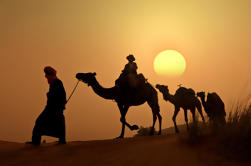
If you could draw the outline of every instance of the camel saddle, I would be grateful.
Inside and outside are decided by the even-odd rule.
[[[146,80],[143,74],[142,73],[138,74],[134,73],[129,73],[125,75],[121,74],[119,78],[115,81],[116,86],[120,86],[120,87],[136,89],[137,88],[145,85],[146,84]]]

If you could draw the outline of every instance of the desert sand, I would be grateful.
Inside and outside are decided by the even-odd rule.
[[[85,165],[96,166],[100,165],[105,166],[146,166],[150,165],[161,166],[206,166],[234,166],[249,165],[249,163],[226,159],[222,153],[218,151],[217,144],[209,140],[196,145],[189,144],[182,142],[180,136],[172,134],[172,135],[136,137],[132,138],[104,140],[90,141],[77,141],[69,142],[65,145],[56,145],[56,143],[43,143],[40,147],[36,147],[22,143],[16,143],[12,142],[0,141],[0,166],[19,166],[23,165],[27,166],[31,165],[42,166],[55,165],[53,166],[61,165],[59,166],[79,165],[83,166]]]

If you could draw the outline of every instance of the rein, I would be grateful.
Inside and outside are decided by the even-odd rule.
[[[72,92],[71,93],[71,94],[67,100],[66,103],[68,103],[68,102],[72,96],[76,89],[80,81],[81,80],[78,80]]]

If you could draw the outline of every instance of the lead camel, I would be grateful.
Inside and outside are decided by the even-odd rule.
[[[94,92],[101,97],[105,99],[115,100],[117,104],[120,111],[121,116],[120,120],[122,124],[122,128],[120,136],[116,138],[123,138],[124,136],[125,126],[126,126],[131,130],[137,130],[138,126],[137,125],[133,125],[131,126],[126,120],[126,115],[130,106],[136,106],[141,105],[147,102],[148,104],[151,108],[153,116],[153,122],[151,132],[152,135],[154,133],[154,129],[155,123],[158,117],[159,123],[159,131],[158,133],[160,136],[161,132],[161,126],[162,118],[160,114],[160,110],[159,108],[157,92],[154,88],[150,83],[145,83],[142,85],[134,89],[134,94],[131,94],[131,91],[127,91],[118,86],[115,86],[111,88],[103,88],[99,83],[96,78],[96,73],[78,73],[76,76],[77,79],[80,80],[85,83],[89,86],[91,86]]]

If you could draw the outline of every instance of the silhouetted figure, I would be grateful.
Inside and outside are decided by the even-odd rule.
[[[126,122],[126,115],[130,106],[135,106],[143,104],[147,102],[150,107],[151,107],[153,116],[153,122],[151,134],[154,134],[154,129],[155,123],[158,117],[159,123],[159,130],[158,134],[161,134],[161,124],[162,118],[160,114],[160,110],[159,108],[157,91],[154,89],[150,83],[145,83],[141,85],[143,86],[137,86],[135,89],[135,95],[131,96],[131,93],[127,91],[124,91],[124,88],[120,86],[115,86],[111,88],[104,88],[100,85],[96,79],[96,73],[77,73],[76,78],[82,81],[88,85],[91,86],[94,92],[101,97],[106,99],[115,100],[119,108],[121,116],[120,120],[122,124],[122,128],[120,136],[117,138],[122,138],[124,137],[124,133],[125,127],[126,126],[131,130],[137,130],[139,126],[135,125],[131,126],[130,124]]]
[[[144,85],[146,82],[146,80],[142,73],[138,74],[137,73],[137,68],[138,70],[137,64],[133,61],[135,61],[135,57],[131,54],[128,56],[127,57],[128,63],[126,64],[119,77],[115,82],[115,85],[120,87],[122,91],[121,93],[122,97],[127,97],[124,95],[130,94],[132,97],[133,98],[135,94],[137,88]]]
[[[207,101],[205,101],[205,92],[199,92],[198,91],[197,96],[201,98],[202,104],[208,117],[209,117],[209,121],[214,124],[212,125],[224,124],[226,123],[225,118],[226,115],[224,102],[221,99],[218,94],[214,92],[212,93],[208,93],[207,97]]]
[[[195,111],[196,107],[197,109],[200,114],[203,121],[204,123],[204,117],[202,112],[202,108],[201,104],[199,100],[195,95],[195,93],[193,89],[188,89],[184,87],[179,87],[174,95],[171,95],[169,92],[168,86],[162,85],[157,84],[156,87],[163,95],[164,100],[166,101],[170,101],[175,107],[174,115],[173,115],[172,119],[174,123],[176,133],[180,132],[179,131],[176,124],[176,117],[181,108],[183,108],[184,112],[185,122],[186,120],[187,129],[189,129],[188,122],[187,114],[187,110],[191,110],[192,115],[193,117],[193,121],[195,121]]]
[[[65,136],[65,120],[63,112],[65,108],[66,100],[66,95],[64,87],[61,81],[57,78],[56,74],[56,70],[49,66],[48,66],[44,68],[45,76],[47,79],[50,86],[49,88],[49,92],[47,94],[47,104],[44,110],[43,111],[36,120],[32,135],[32,141],[27,143],[35,145],[40,145],[41,140],[41,136],[45,135],[54,137],[59,138],[59,144],[64,144],[66,143]]]
[[[122,71],[122,72],[119,77],[115,82],[115,83],[117,86],[128,87],[134,88],[136,86],[135,84],[137,77],[136,79],[137,75],[137,68],[138,68],[136,63],[133,61],[135,61],[135,57],[131,54],[128,56],[127,57],[128,63],[127,63]]]
[[[138,68],[136,63],[134,61],[136,60],[134,56],[131,54],[128,56],[127,57],[128,63],[126,64],[123,71],[122,72],[122,73],[126,73],[127,74],[132,73],[137,74],[137,68]]]

